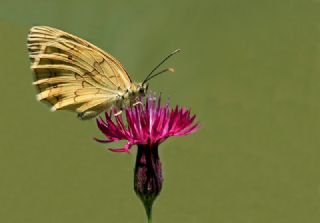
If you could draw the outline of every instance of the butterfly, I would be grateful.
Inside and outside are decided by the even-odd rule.
[[[166,60],[176,53],[180,51],[180,49],[175,50],[160,62],[146,77],[143,82],[139,83],[133,82],[129,74],[117,59],[108,53],[88,42],[76,36],[52,27],[44,26],[35,26],[30,29],[27,45],[31,62],[31,68],[34,73],[34,80],[33,84],[38,88],[37,100],[50,104],[52,111],[61,110],[68,110],[76,112],[79,118],[83,120],[94,118],[102,112],[107,111],[115,107],[120,111],[116,115],[120,114],[124,108],[138,104],[141,97],[146,96],[148,89],[148,81],[161,73],[168,71],[173,72],[173,68],[167,68],[156,73],[154,73]]]

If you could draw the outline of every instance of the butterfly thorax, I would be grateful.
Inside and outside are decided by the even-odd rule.
[[[148,86],[147,84],[139,83],[132,83],[130,87],[125,90],[124,92],[119,94],[117,98],[117,107],[120,109],[131,106],[136,103],[140,101],[141,97],[145,96],[147,92]]]

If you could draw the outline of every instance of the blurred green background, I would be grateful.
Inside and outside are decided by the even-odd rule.
[[[46,106],[36,101],[26,46],[26,37],[31,25],[50,25],[77,35],[108,51],[122,62],[135,80],[141,80],[165,55],[177,48],[184,50],[168,62],[167,66],[175,67],[177,72],[173,74],[168,73],[151,81],[151,88],[157,92],[162,92],[164,98],[170,97],[172,103],[191,107],[203,127],[195,134],[181,138],[172,138],[161,145],[160,152],[165,178],[163,190],[154,207],[154,223],[164,222],[273,223],[318,223],[320,219],[320,67],[320,2],[315,0],[279,0],[147,1],[26,1],[2,0],[0,9],[1,106],[0,131],[0,222],[9,223],[31,222],[36,223],[66,223],[145,222],[145,214],[141,203],[133,192],[133,171],[136,148],[131,155],[115,154],[105,150],[111,145],[98,144],[91,139],[95,136],[101,136],[94,121],[80,122],[72,113],[64,112],[51,113]]]

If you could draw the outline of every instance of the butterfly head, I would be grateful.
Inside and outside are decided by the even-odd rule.
[[[137,86],[137,92],[139,96],[145,96],[147,93],[149,84],[147,83],[138,83]]]

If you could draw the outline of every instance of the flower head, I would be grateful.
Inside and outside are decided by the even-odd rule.
[[[128,141],[126,145],[122,148],[114,148],[109,150],[116,152],[129,152],[132,145],[145,145],[149,144],[153,145],[162,143],[166,139],[171,136],[183,136],[194,132],[198,129],[198,124],[194,124],[195,115],[191,116],[190,111],[185,108],[179,108],[177,105],[174,109],[170,109],[168,102],[165,106],[161,106],[160,99],[159,97],[158,102],[154,97],[149,96],[146,99],[145,103],[136,105],[125,110],[125,113],[127,122],[127,126],[125,125],[121,115],[115,117],[115,121],[111,119],[112,110],[110,114],[105,113],[105,121],[101,118],[97,118],[97,124],[102,133],[103,133],[108,140],[103,140],[95,139],[99,142],[106,143],[124,140]]]
[[[106,143],[122,140],[127,140],[126,144],[123,148],[109,149],[115,152],[129,152],[132,145],[138,145],[138,150],[136,159],[136,163],[134,171],[134,190],[143,203],[148,217],[148,222],[151,222],[151,214],[153,202],[161,191],[163,181],[161,164],[158,153],[158,145],[171,136],[183,136],[195,132],[198,128],[198,124],[194,124],[195,115],[191,117],[190,111],[185,108],[179,108],[177,105],[174,109],[170,109],[168,102],[165,106],[161,106],[160,100],[150,96],[146,98],[145,102],[129,108],[125,110],[127,125],[125,125],[122,116],[115,116],[114,122],[111,117],[113,111],[109,114],[105,112],[105,120],[98,118],[97,123],[99,128],[108,140],[103,140],[95,139],[99,142]]]

